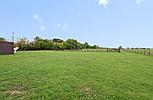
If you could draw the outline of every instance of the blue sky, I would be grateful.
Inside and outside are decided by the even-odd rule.
[[[0,0],[0,36],[11,40],[12,32],[16,32],[15,33],[16,38],[26,37],[31,41],[35,36],[39,36],[43,38],[61,38],[65,40],[69,38],[74,38],[81,42],[88,42],[91,44],[97,44],[101,46],[110,47],[117,47],[121,45],[125,47],[153,47],[153,0]]]

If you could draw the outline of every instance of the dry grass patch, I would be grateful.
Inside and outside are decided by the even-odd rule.
[[[25,87],[23,83],[22,85],[20,85],[10,88],[4,92],[7,94],[12,95],[19,95],[23,93],[25,89]]]
[[[80,85],[80,91],[86,96],[90,97],[92,92],[92,88],[91,87],[86,85],[82,85],[81,87]]]

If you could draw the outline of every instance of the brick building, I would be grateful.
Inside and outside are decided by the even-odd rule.
[[[0,41],[0,54],[14,54],[13,46],[13,42],[8,42]]]

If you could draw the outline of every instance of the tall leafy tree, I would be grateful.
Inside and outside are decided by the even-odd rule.
[[[85,41],[84,48],[88,49],[89,47],[90,49],[90,46],[87,41],[86,43]]]
[[[78,41],[73,39],[69,39],[66,41],[66,45],[64,45],[68,48],[66,49],[80,49],[80,47]]]
[[[18,40],[17,41],[15,44],[15,46],[19,47],[20,50],[28,50],[29,42],[29,40],[25,37],[23,38],[21,38]]]
[[[62,43],[65,42],[61,39],[57,39],[55,38],[54,37],[53,42],[58,43]]]

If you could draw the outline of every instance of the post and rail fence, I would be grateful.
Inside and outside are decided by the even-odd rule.
[[[99,49],[84,49],[80,51],[87,52],[116,52],[120,53],[121,51],[121,49],[117,48],[103,48]]]
[[[153,49],[147,48],[149,49],[125,49],[123,50],[130,53],[141,54],[148,56],[153,56]]]

